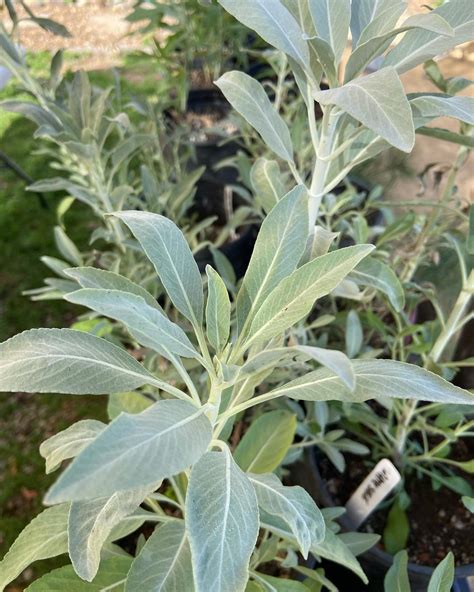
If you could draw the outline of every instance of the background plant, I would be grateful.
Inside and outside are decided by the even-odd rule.
[[[28,190],[38,192],[64,192],[68,195],[58,206],[58,225],[55,231],[56,244],[64,260],[45,257],[42,261],[61,277],[47,279],[47,287],[29,292],[35,298],[59,297],[73,287],[62,271],[72,264],[88,264],[119,271],[148,285],[156,292],[158,288],[151,285],[150,270],[135,249],[125,250],[127,236],[117,223],[106,218],[105,214],[121,208],[146,206],[149,211],[166,214],[189,230],[188,237],[196,252],[205,246],[205,234],[213,219],[202,220],[190,228],[188,212],[195,193],[195,184],[203,172],[203,167],[196,168],[191,161],[192,151],[182,140],[182,135],[174,136],[160,113],[160,106],[136,102],[136,108],[127,113],[115,107],[120,94],[111,88],[104,90],[91,87],[86,73],[78,73],[71,82],[63,81],[61,75],[62,63],[61,54],[57,54],[52,62],[50,78],[45,84],[31,76],[22,57],[5,35],[1,40],[4,47],[0,57],[21,82],[24,89],[34,97],[36,103],[23,101],[3,101],[2,109],[21,113],[33,120],[39,127],[36,135],[48,146],[42,150],[51,158],[52,165],[62,175],[34,183]],[[71,242],[64,229],[64,216],[75,200],[88,206],[101,223],[91,234],[90,243],[96,249],[84,254]],[[220,239],[225,240],[225,229]]]
[[[141,32],[152,41],[154,62],[169,84],[169,89],[176,94],[175,103],[181,110],[185,111],[188,93],[191,87],[206,88],[212,87],[214,81],[228,68],[229,64],[236,61],[241,65],[248,65],[249,57],[241,51],[250,41],[249,33],[247,29],[234,21],[218,4],[211,0],[179,0],[165,4],[158,2],[145,2],[138,0],[127,18],[132,23],[142,23]],[[155,39],[158,30],[163,39]]]

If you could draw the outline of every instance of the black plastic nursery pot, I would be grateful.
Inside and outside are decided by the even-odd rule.
[[[250,225],[243,231],[238,238],[222,246],[219,251],[224,254],[231,264],[234,270],[237,280],[244,276],[249,264],[258,234],[259,227],[256,225]],[[196,254],[195,259],[201,272],[204,273],[207,264],[215,267],[214,259],[210,250],[207,248],[200,251]]]
[[[226,223],[228,218],[228,208],[235,209],[242,205],[243,201],[235,192],[231,194],[231,204],[227,203],[228,197],[226,193],[226,188],[237,183],[238,175],[236,168],[229,166],[222,166],[222,162],[235,156],[243,147],[231,138],[235,130],[229,125],[226,118],[231,111],[231,107],[217,87],[207,88],[191,89],[188,95],[186,111],[183,117],[190,120],[191,129],[190,142],[194,147],[196,166],[205,166],[205,171],[196,185],[196,195],[190,212],[196,215],[199,221],[211,216],[217,216],[217,223],[222,225]],[[174,119],[181,117],[175,114]]]
[[[384,588],[383,582],[386,574],[393,562],[393,557],[377,546],[358,557],[360,563],[369,580],[367,587],[352,573],[331,562],[322,562],[328,577],[343,591],[349,590],[353,592],[382,592]],[[331,494],[323,477],[320,472],[318,454],[313,450],[308,450],[304,462],[296,463],[292,472],[292,480],[305,487],[315,500],[322,507],[334,507],[338,505]],[[411,592],[427,592],[429,580],[435,568],[409,562],[408,567],[409,578],[411,586]],[[455,571],[455,580],[452,590],[454,592],[474,592],[474,564],[457,567]],[[339,521],[343,530],[350,530],[350,524],[342,516]],[[355,488],[359,484],[353,484]]]

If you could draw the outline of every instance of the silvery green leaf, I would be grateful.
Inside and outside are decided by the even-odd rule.
[[[321,69],[325,74],[331,86],[338,86],[337,69],[337,64],[333,49],[328,42],[317,36],[311,37],[304,37],[307,41],[310,52],[312,66],[312,70],[315,71],[315,63],[318,64]],[[315,76],[319,80],[320,76]]]
[[[313,234],[312,255],[313,258],[317,257],[322,256],[328,253],[331,246],[335,239],[338,237],[339,233],[335,233],[331,232],[324,228],[320,226],[315,226]]]
[[[68,428],[49,438],[40,445],[39,451],[41,455],[46,461],[46,473],[49,474],[58,468],[64,460],[72,458],[76,456],[88,445],[106,428],[106,424],[100,421],[94,420],[83,420],[75,423]]]
[[[415,128],[422,126],[440,117],[452,117],[474,126],[474,98],[465,96],[449,96],[441,94],[435,94],[422,93],[407,96],[413,113]]]
[[[44,281],[45,285],[50,288],[51,292],[52,299],[59,299],[63,297],[64,293],[72,292],[77,289],[77,284],[73,282],[59,278],[46,278]],[[26,295],[32,295],[32,300],[41,300],[42,288],[35,290],[27,291],[22,294]]]
[[[323,540],[320,544],[312,545],[311,552],[315,555],[342,565],[349,569],[360,577],[363,582],[367,583],[368,581],[359,563],[352,552],[341,539],[328,528],[326,528],[324,542]]]
[[[140,414],[134,415],[122,414],[109,425],[68,467],[49,491],[46,497],[47,503],[55,504],[63,500],[76,501],[110,496],[117,492],[148,486],[183,471],[197,461],[205,451],[211,439],[212,429],[203,409],[186,402],[178,400],[165,400],[157,403]]]
[[[279,363],[287,358],[290,358],[294,355],[291,349],[286,347],[280,347],[282,348],[268,349],[264,350],[253,356],[248,358],[240,369],[239,377],[256,373],[266,369],[275,367]]]
[[[136,511],[124,518],[114,526],[107,540],[107,545],[110,545],[114,541],[120,540],[134,533],[143,526],[146,521],[155,519],[153,511],[152,513],[139,507]],[[157,488],[162,484],[159,482],[150,487]]]
[[[336,61],[334,54],[330,45],[318,37],[312,20],[309,4],[310,0],[283,0],[283,3],[295,18],[300,27],[303,32],[303,38],[307,42],[309,50],[309,61],[311,76],[314,82],[319,83],[323,74],[323,69],[326,73],[326,77],[333,81],[337,78],[336,73]],[[289,63],[293,72],[296,82],[302,93],[304,100],[308,107],[308,99],[306,91],[307,80],[303,70],[293,58],[289,58]]]
[[[114,214],[128,226],[154,266],[168,295],[178,310],[195,325],[200,325],[202,320],[204,297],[200,273],[191,251],[182,233],[174,223],[161,215],[137,211],[128,211]]]
[[[465,146],[470,148],[474,148],[474,137],[464,134],[453,132],[447,129],[434,127],[423,126],[416,129],[416,133],[422,135],[453,143],[458,145]]]
[[[455,566],[453,553],[451,551],[435,569],[429,583],[427,592],[450,592],[452,588],[455,576]]]
[[[0,101],[0,108],[8,112],[18,113],[31,120],[37,125],[51,130],[53,133],[61,130],[61,124],[56,117],[46,110],[32,102],[14,101]]]
[[[253,319],[246,344],[268,340],[282,333],[309,313],[315,301],[331,292],[359,262],[373,250],[372,245],[359,245],[342,249],[317,258],[305,264],[283,280],[267,297]]]
[[[233,71],[222,75],[215,83],[235,110],[261,135],[268,147],[284,160],[293,162],[293,147],[289,130],[284,120],[275,109],[262,86],[259,82],[243,72]]]
[[[134,294],[117,290],[91,289],[87,288],[75,291],[65,296],[65,300],[87,307],[103,315],[121,322],[126,326],[132,336],[142,345],[152,349],[168,359],[176,355],[187,358],[195,358],[200,356],[182,329],[177,325],[169,320],[162,312],[147,304],[143,298]]]
[[[218,249],[214,246],[210,246],[210,251],[212,255],[213,261],[218,272],[228,288],[234,291],[237,281],[235,271],[231,263],[227,257]]]
[[[109,542],[103,546],[102,551],[102,561],[107,561],[112,558],[121,557],[129,557],[129,554],[117,544]]]
[[[133,561],[125,586],[125,592],[179,592],[194,592],[195,589],[192,570],[191,555],[184,522],[176,520],[157,528],[148,540],[140,553]]]
[[[380,535],[371,533],[359,532],[349,532],[345,533],[338,534],[338,539],[343,542],[354,555],[357,556],[371,549],[381,539]]]
[[[408,556],[406,551],[400,551],[394,558],[393,562],[384,579],[384,592],[410,592],[411,588],[408,573]]]
[[[280,282],[294,272],[303,254],[306,245],[308,226],[308,195],[306,187],[298,185],[276,204],[264,221],[259,232],[249,265],[237,297],[237,319],[240,332],[249,315],[254,316],[259,310],[265,299]]]
[[[124,592],[125,579],[130,568],[132,557],[114,557],[103,562],[99,571],[93,583],[87,583],[80,579],[75,573],[73,567],[69,565],[55,570],[45,575],[34,582],[27,588],[26,592],[104,592],[108,591],[119,592]]]
[[[218,353],[223,349],[227,342],[230,334],[231,310],[231,305],[227,289],[222,279],[219,275],[212,267],[208,265],[206,271],[208,278],[208,296],[206,310],[206,329],[209,342]]]
[[[318,36],[327,42],[332,49],[337,63],[339,63],[346,45],[351,17],[351,0],[340,0],[336,2],[332,0],[310,0],[309,7]]]
[[[82,288],[101,289],[118,290],[131,293],[141,297],[145,300],[147,304],[161,310],[161,308],[154,297],[145,289],[120,274],[91,267],[81,267],[67,269],[65,274],[78,282]]]
[[[70,262],[75,265],[81,266],[83,263],[82,256],[80,252],[74,243],[60,226],[56,226],[54,229],[54,233],[55,243],[58,249],[64,258],[66,260]]]
[[[252,185],[255,193],[255,199],[260,203],[263,210],[268,214],[276,204],[285,194],[285,188],[280,169],[276,161],[261,157],[256,160],[250,172]]]
[[[68,545],[67,538],[67,525],[69,509],[69,503],[46,509],[29,523],[19,535],[0,563],[0,590],[4,590],[5,586],[11,582],[18,576],[33,562],[58,556],[67,552]]]
[[[135,390],[134,392],[129,392],[117,393],[109,395],[109,399],[107,409],[109,419],[113,420],[123,412],[133,414],[138,414],[145,410],[152,405],[154,400]]]
[[[358,44],[360,35],[369,25],[375,21],[380,24],[375,30],[375,36],[394,28],[399,18],[406,9],[406,5],[404,1],[396,0],[352,0],[352,12],[350,25],[352,34],[353,44],[354,46]],[[371,36],[369,34],[365,40]]]
[[[100,565],[102,548],[115,526],[137,509],[149,492],[148,487],[124,492],[115,492],[112,496],[83,501],[73,502],[70,508],[68,524],[68,548],[70,557],[76,573],[84,580],[91,582],[97,574]]]
[[[343,541],[339,539],[330,528],[326,528],[324,541],[311,545],[311,553],[317,557],[321,557],[329,560],[344,566],[356,574],[367,584],[368,581],[358,561]],[[280,536],[286,540],[296,543],[296,539],[284,521],[276,517],[262,512],[261,526]]]
[[[15,336],[0,345],[0,392],[18,392],[80,394],[102,394],[132,390],[146,384],[153,384],[161,387],[162,383],[151,375],[145,368],[123,349],[105,340],[83,332],[67,329],[33,329]]]
[[[406,4],[405,0],[401,1],[397,0],[392,5],[388,5],[379,13],[377,17],[368,24],[363,30],[358,40],[356,45],[359,46],[374,38],[381,36],[396,28],[399,20],[406,10]]]
[[[363,43],[360,43],[350,57],[345,70],[345,80],[346,82],[354,78],[364,70],[368,64],[378,56],[384,53],[396,36],[407,31],[414,29],[420,29],[438,33],[439,35],[454,36],[454,31],[450,26],[443,18],[436,14],[429,13],[416,15],[409,18],[399,27],[390,31],[371,38]]]
[[[109,154],[109,158],[115,170],[118,170],[120,166],[124,164],[132,157],[135,152],[144,146],[153,142],[154,138],[152,134],[136,133],[119,143],[117,145]]]
[[[355,376],[350,359],[343,353],[339,351],[310,346],[299,345],[291,348],[316,361],[338,375],[350,390],[355,390]]]
[[[282,0],[282,2],[291,13],[299,25],[303,33],[303,37],[312,37],[317,35],[313,22],[310,10],[310,4],[311,0]]]
[[[340,87],[324,91],[317,91],[313,93],[314,98],[324,105],[334,104],[347,113],[395,147],[406,152],[410,152],[414,146],[415,136],[411,110],[401,82],[394,68],[387,67],[372,74],[354,80]]]
[[[72,117],[77,127],[81,130],[89,127],[90,123],[91,85],[87,73],[84,71],[77,71],[74,75],[68,95],[68,111]]]
[[[432,58],[445,53],[458,45],[473,40],[473,25],[474,17],[471,0],[450,0],[430,13],[443,17],[454,30],[454,36],[447,36],[428,31],[419,31],[415,30],[408,32],[393,50],[389,53],[384,61],[384,66],[392,66],[401,74]]]
[[[474,405],[474,396],[467,391],[451,384],[439,376],[415,365],[389,360],[352,360],[356,378],[356,389],[352,393],[344,384],[341,379],[326,368],[321,368],[294,380],[273,391],[274,399],[278,396],[287,396],[294,399],[315,401],[334,400],[353,402],[359,402],[379,397],[388,397],[448,403],[457,403]]]
[[[368,257],[359,264],[349,277],[360,286],[375,288],[385,294],[396,311],[399,312],[405,307],[405,295],[403,287],[400,281],[390,267],[377,259]]]
[[[248,478],[235,463],[228,449],[222,452],[207,452],[192,469],[186,497],[186,524],[192,555],[196,592],[244,592],[248,579],[250,558],[257,540],[259,525],[258,505],[255,492]]]
[[[277,517],[285,522],[297,541],[303,556],[307,558],[311,546],[322,542],[325,535],[325,523],[322,514],[309,494],[301,487],[288,487],[283,485],[276,475],[269,473],[260,475],[249,475],[250,480],[255,489],[259,506],[265,513]]]
[[[298,23],[292,15],[279,0],[219,0],[220,4],[239,21],[256,32],[267,42],[290,56],[304,68],[309,66],[309,55],[307,46],[303,39],[303,33]]]
[[[44,256],[40,258],[41,262],[59,276],[69,279],[68,275],[64,272],[70,267],[70,264],[62,260],[52,257]]]
[[[283,410],[274,410],[259,416],[250,426],[237,446],[234,455],[235,462],[246,472],[259,473],[265,473],[273,471],[281,464],[293,442],[297,426],[296,417],[293,413]]]
[[[346,327],[346,334],[345,338],[347,355],[351,358],[355,358],[359,353],[363,344],[363,332],[362,327],[358,313],[354,310],[352,310],[347,314]]]
[[[348,167],[353,167],[375,157],[383,151],[390,148],[390,144],[369,129],[362,129],[358,137],[339,159],[335,159],[330,165],[327,180],[327,185],[332,191],[339,183],[339,176],[342,169]]]
[[[67,193],[97,211],[98,203],[97,197],[84,187],[73,183],[64,178],[58,177],[56,178],[50,178],[35,182],[27,187],[27,191],[39,193],[44,192],[66,191]]]
[[[18,64],[22,65],[26,64],[22,50],[14,44],[10,38],[3,31],[0,35],[0,47],[5,54],[12,60]],[[9,11],[9,14],[13,22],[17,22],[17,17],[16,12],[10,1],[9,6],[6,2],[6,6]],[[2,55],[2,59],[5,59],[6,55]]]

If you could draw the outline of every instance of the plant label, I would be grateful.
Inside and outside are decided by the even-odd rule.
[[[356,490],[349,500],[346,505],[347,516],[350,521],[353,528],[357,529],[375,509],[389,494],[401,480],[401,475],[391,461],[387,459],[382,459]]]

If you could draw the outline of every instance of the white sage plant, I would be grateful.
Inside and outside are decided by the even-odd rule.
[[[407,8],[405,0],[343,0],[332,2],[324,0],[218,0],[224,8],[287,57],[307,109],[309,128],[314,151],[313,168],[308,178],[299,154],[294,152],[290,130],[280,112],[282,106],[277,86],[275,105],[270,100],[262,84],[245,73],[236,71],[224,74],[216,83],[232,105],[261,136],[267,146],[279,160],[258,159],[251,173],[252,183],[259,200],[268,208],[283,195],[285,184],[278,164],[285,163],[298,183],[307,182],[310,195],[310,228],[312,232],[320,214],[323,198],[348,176],[353,168],[392,146],[409,154],[415,144],[415,132],[474,147],[474,138],[426,125],[442,116],[454,118],[466,124],[474,124],[474,98],[451,95],[456,89],[446,88],[444,92],[405,93],[400,75],[429,60],[441,55],[460,44],[472,40],[474,19],[471,0],[452,0],[435,9],[400,21]],[[351,32],[352,50],[345,66],[342,59]],[[315,100],[324,114],[319,124],[315,116]],[[379,69],[366,75],[367,68],[375,63]],[[330,87],[322,91],[322,81]],[[393,48],[393,42],[401,36],[400,40]]]
[[[292,345],[286,338],[288,330],[307,316],[317,300],[333,292],[374,249],[364,244],[328,252],[329,248],[315,248],[322,235],[314,230],[320,201],[327,189],[330,167],[337,166],[338,158],[327,160],[329,142],[341,157],[345,151],[333,145],[346,102],[337,105],[329,107],[318,136],[317,173],[309,191],[302,182],[284,196],[279,196],[262,225],[248,269],[232,302],[222,276],[208,266],[206,290],[189,246],[176,224],[161,215],[139,211],[122,211],[110,216],[128,228],[154,267],[162,285],[179,315],[170,320],[146,289],[115,273],[81,267],[66,272],[81,286],[65,298],[124,324],[135,340],[175,367],[180,379],[170,382],[124,349],[88,333],[65,329],[40,329],[24,332],[0,345],[0,391],[99,395],[117,393],[123,395],[108,426],[96,421],[79,422],[41,445],[49,471],[56,470],[65,459],[73,459],[46,495],[47,508],[20,535],[0,564],[0,589],[4,587],[34,561],[69,552],[72,566],[53,571],[28,587],[30,591],[84,589],[84,582],[92,582],[90,590],[231,592],[278,589],[278,580],[260,568],[269,560],[326,586],[323,572],[298,565],[296,553],[338,561],[366,579],[354,555],[375,543],[372,535],[341,536],[332,522],[334,510],[323,514],[303,488],[285,486],[276,472],[289,450],[296,422],[292,414],[279,410],[267,411],[266,404],[286,397],[291,400],[360,402],[381,397],[473,405],[474,396],[421,367],[389,360],[351,360],[342,353],[316,347]],[[318,93],[310,62],[309,41],[292,15],[276,0],[224,2],[224,6],[289,55],[305,92]],[[388,68],[387,78],[368,85],[371,92],[395,101],[393,109],[371,112],[371,121],[392,121],[388,133],[382,125],[375,130],[408,150],[414,141],[411,113],[394,68]],[[255,123],[295,171],[290,134],[256,84],[246,98]],[[316,20],[349,28],[350,3],[314,2]],[[296,358],[316,366],[288,382],[267,389],[267,377]],[[132,556],[113,542],[138,529],[145,522],[158,525],[145,543],[140,539]],[[261,413],[235,448],[232,437],[235,425],[249,409]],[[219,84],[240,91],[253,83],[232,73]],[[328,35],[338,60],[348,32]],[[399,103],[408,106],[404,129],[399,119]],[[299,590],[297,581],[284,579],[286,589]],[[334,5],[349,8],[334,20]],[[203,369],[198,373],[188,370],[196,364]],[[255,112],[255,99],[264,107]]]
[[[66,299],[124,323],[136,340],[177,366],[184,385],[166,383],[122,348],[98,337],[69,329],[41,329],[24,332],[0,345],[0,391],[49,392],[79,394],[130,393],[146,385],[146,397],[138,393],[134,413],[120,413],[108,426],[95,421],[80,422],[44,443],[42,450],[51,471],[67,458],[75,458],[45,496],[48,508],[24,530],[0,564],[0,585],[4,587],[32,561],[68,552],[76,575],[89,582],[97,577],[128,590],[193,590],[244,591],[248,581],[266,581],[256,567],[255,550],[259,531],[271,533],[295,550],[341,561],[360,573],[357,562],[324,521],[314,502],[301,487],[286,487],[273,472],[288,450],[270,437],[252,444],[244,438],[233,454],[228,442],[234,421],[243,411],[283,397],[309,401],[362,401],[380,396],[473,404],[473,395],[416,366],[385,360],[351,361],[341,353],[318,348],[285,346],[284,333],[308,313],[315,301],[332,291],[372,250],[371,245],[357,245],[325,254],[300,265],[308,237],[308,196],[305,188],[297,187],[276,204],[262,225],[252,259],[233,307],[222,279],[211,267],[207,267],[207,300],[198,268],[184,237],[174,223],[160,215],[137,211],[120,212],[115,216],[129,228],[153,264],[166,292],[183,319],[180,325],[170,322],[148,292],[118,275],[90,268],[77,268],[68,272],[84,287],[71,293]],[[322,366],[265,393],[264,379],[286,359],[297,356],[317,361]],[[107,558],[120,552],[111,542],[138,528],[146,520],[160,525],[135,557]],[[186,369],[186,360],[196,360],[202,367],[206,379],[193,382]],[[54,572],[29,587],[33,592],[63,576]],[[288,413],[279,434],[284,433],[294,418]],[[175,510],[166,514],[163,506]],[[173,495],[163,494],[171,487]]]

